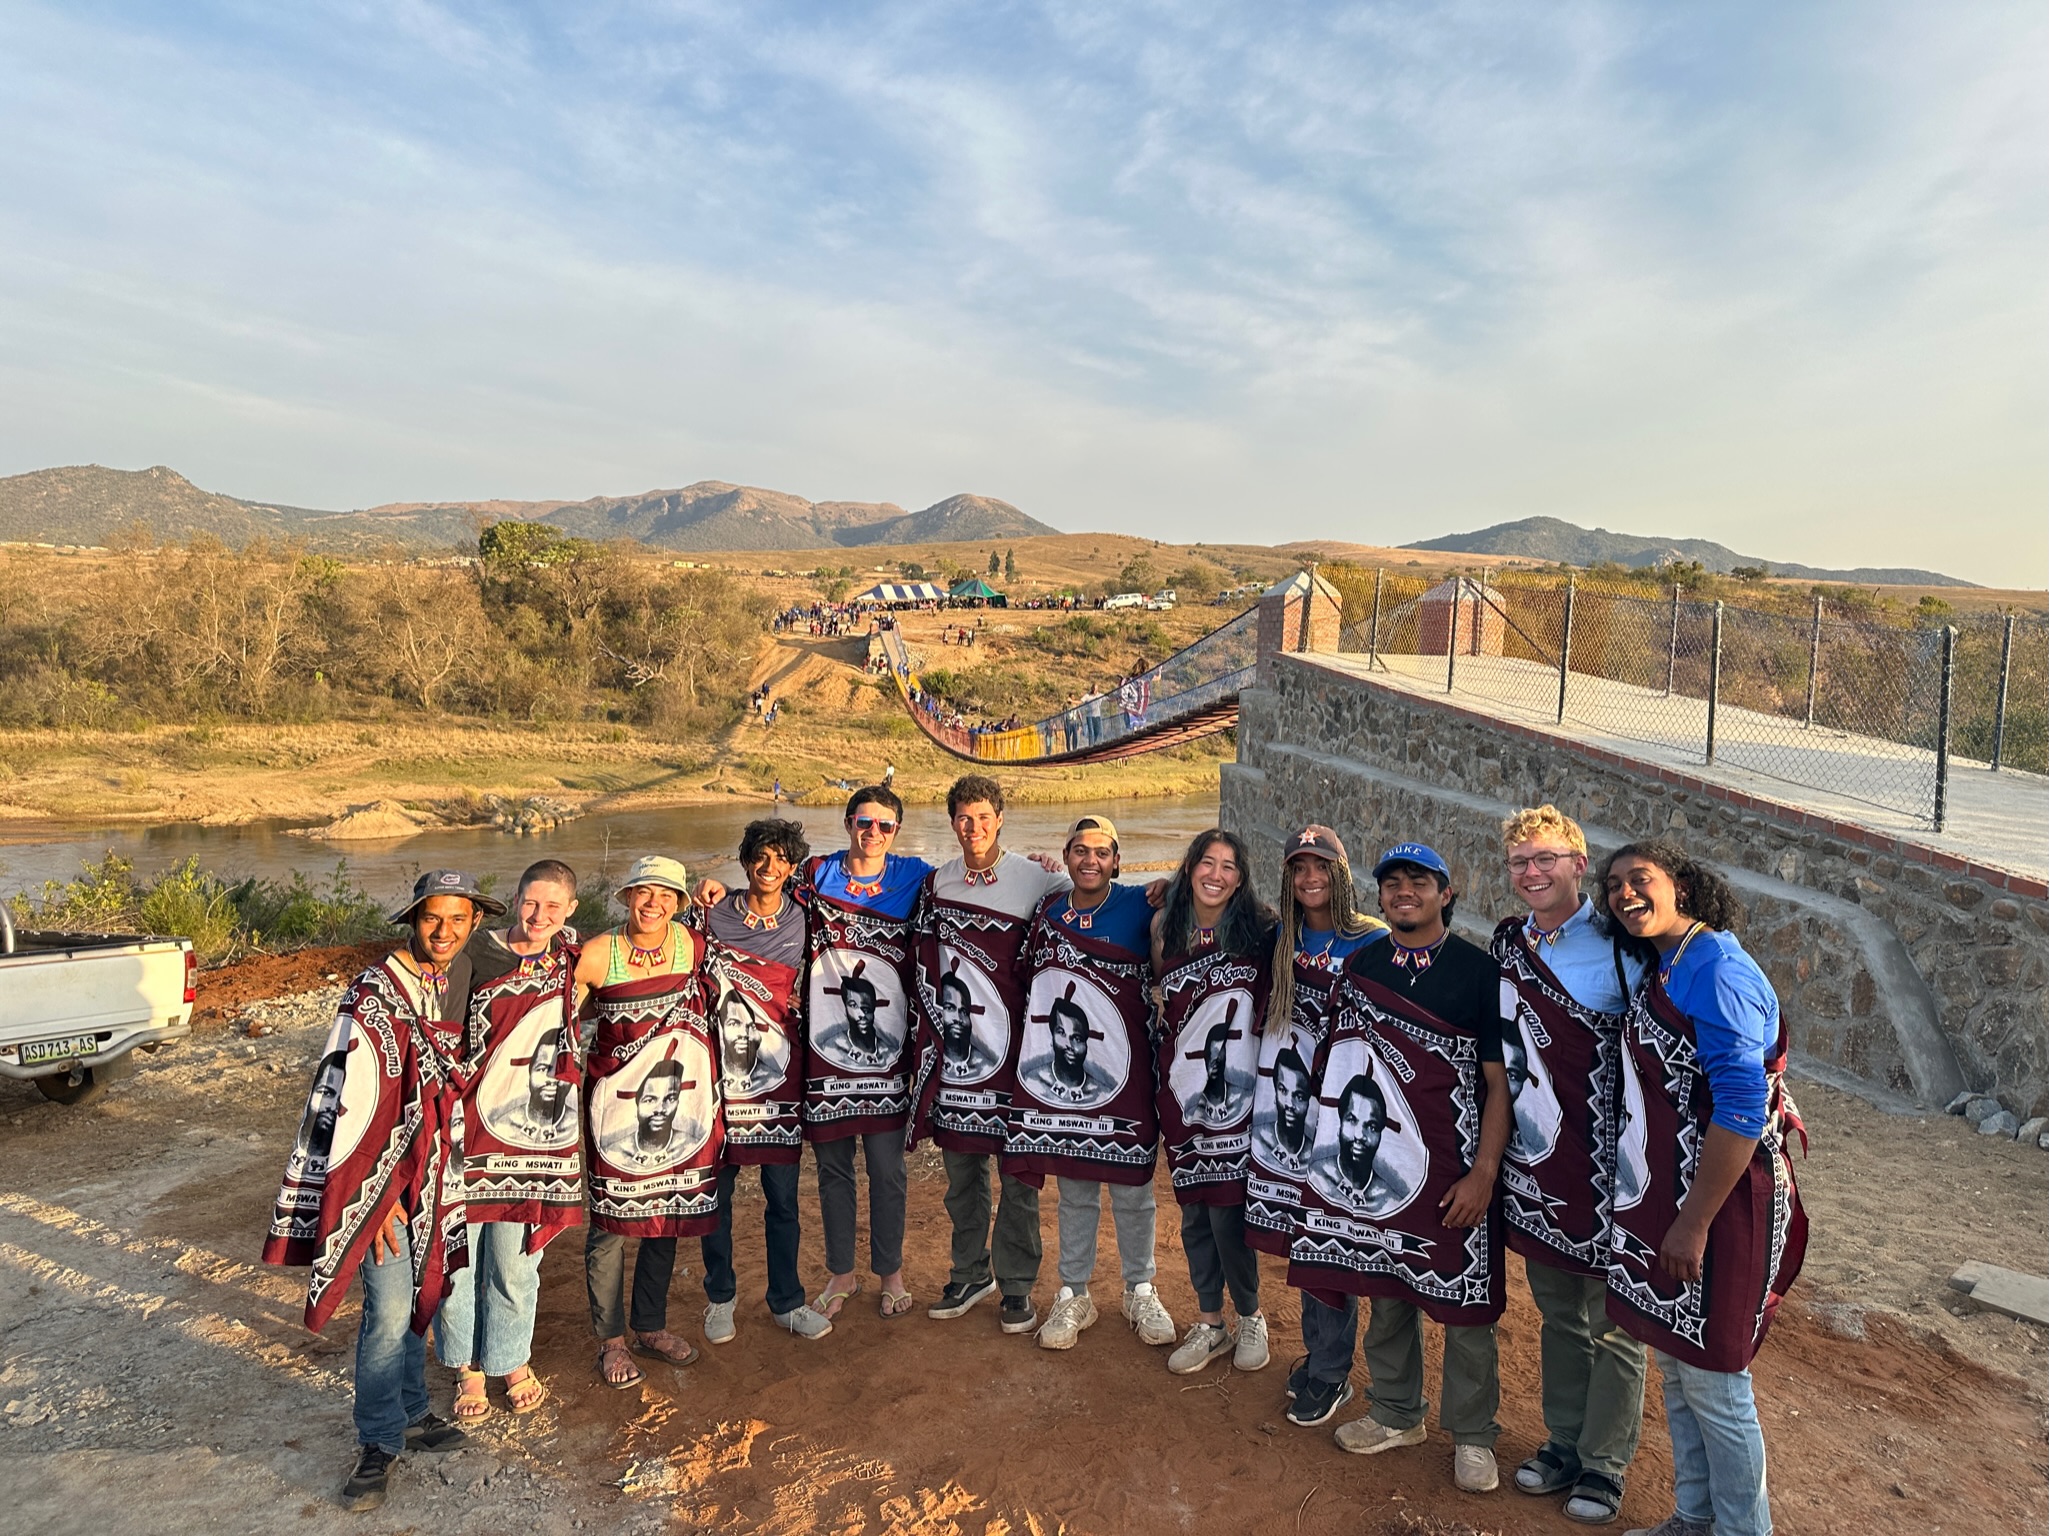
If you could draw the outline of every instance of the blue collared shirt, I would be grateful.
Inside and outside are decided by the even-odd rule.
[[[1531,947],[1573,999],[1585,1008],[1602,1013],[1622,1013],[1629,1000],[1617,978],[1614,941],[1596,929],[1592,902],[1584,896],[1578,910],[1557,928],[1541,936],[1527,919],[1524,924],[1525,935],[1538,941]],[[1631,994],[1642,979],[1646,968],[1643,961],[1626,953],[1623,958],[1623,970]]]

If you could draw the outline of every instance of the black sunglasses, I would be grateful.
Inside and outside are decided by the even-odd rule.
[[[899,824],[894,820],[884,819],[863,815],[858,815],[851,819],[854,826],[861,831],[877,830],[886,835],[896,833]]]

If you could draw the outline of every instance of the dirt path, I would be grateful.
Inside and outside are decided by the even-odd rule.
[[[866,1290],[823,1342],[781,1336],[762,1310],[758,1194],[742,1189],[740,1339],[681,1372],[654,1365],[640,1390],[614,1393],[595,1384],[576,1237],[546,1261],[535,1359],[556,1399],[528,1420],[496,1413],[461,1458],[407,1457],[379,1514],[348,1518],[332,1502],[353,1446],[348,1414],[353,1302],[320,1339],[299,1327],[300,1277],[252,1264],[333,993],[252,1007],[275,1031],[251,1040],[238,1006],[215,1032],[166,1051],[96,1107],[64,1111],[17,1083],[0,1092],[0,1449],[9,1464],[0,1532],[686,1530],[876,1533],[1160,1533],[1184,1531],[1531,1533],[1573,1530],[1550,1502],[1452,1491],[1446,1440],[1370,1462],[1338,1453],[1327,1432],[1286,1425],[1282,1389],[1298,1321],[1292,1296],[1268,1270],[1276,1363],[1265,1372],[1176,1379],[1117,1319],[1114,1238],[1106,1223],[1098,1271],[1104,1319],[1064,1356],[1000,1335],[992,1307],[947,1324],[913,1314],[885,1324]],[[1855,1099],[1810,1086],[1801,1096],[1817,1141],[1804,1172],[1817,1232],[1808,1276],[1757,1366],[1780,1529],[1791,1533],[2040,1529],[2049,1512],[2043,1475],[2040,1333],[1953,1300],[1940,1284],[1958,1254],[2036,1267],[2045,1247],[2040,1152],[1877,1113]],[[1534,1313],[1517,1277],[1502,1329],[1504,1468],[1539,1441]],[[915,1161],[906,1272],[922,1300],[945,1279],[941,1174],[929,1153]],[[1624,1517],[1648,1525],[1669,1510],[1669,1458],[1654,1395]],[[1160,1288],[1178,1320],[1193,1314],[1174,1222],[1162,1209]],[[702,1272],[686,1243],[671,1320],[695,1334]],[[812,1186],[806,1170],[804,1272],[823,1276]],[[430,1366],[430,1386],[445,1406],[448,1374]]]

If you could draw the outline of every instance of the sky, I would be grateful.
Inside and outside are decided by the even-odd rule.
[[[65,463],[174,467],[209,490],[318,508],[430,499],[589,497],[716,479],[917,508],[960,490],[1000,497],[1057,526],[1187,540],[1407,542],[1535,514],[1631,532],[1715,538],[1751,556],[1821,565],[1921,565],[1998,586],[2049,584],[2049,11],[2037,3],[1413,4],[790,3],[499,5],[373,0],[0,3],[0,475]]]

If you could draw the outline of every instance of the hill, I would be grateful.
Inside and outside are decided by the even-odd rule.
[[[1634,568],[1697,560],[1707,570],[1724,575],[1739,567],[1767,567],[1773,576],[1797,579],[1852,582],[1865,584],[1970,587],[1977,584],[1915,568],[1872,568],[1834,569],[1768,561],[1736,553],[1710,540],[1620,534],[1597,528],[1590,531],[1556,518],[1535,517],[1494,525],[1478,531],[1414,543],[1403,547],[1416,550],[1530,557],[1549,562],[1584,567],[1612,563]]]
[[[392,543],[432,549],[472,544],[481,526],[505,518],[548,522],[575,536],[602,541],[629,538],[654,548],[684,551],[761,551],[1035,537],[1059,531],[997,499],[960,493],[914,513],[892,503],[811,502],[790,493],[713,481],[625,496],[533,501],[489,500],[387,504],[354,511],[324,511],[257,503],[203,490],[165,466],[134,472],[76,465],[0,478],[0,541],[103,546],[123,527],[140,521],[159,539],[182,540],[204,533],[237,545],[259,536],[295,539],[336,552],[367,552]]]

